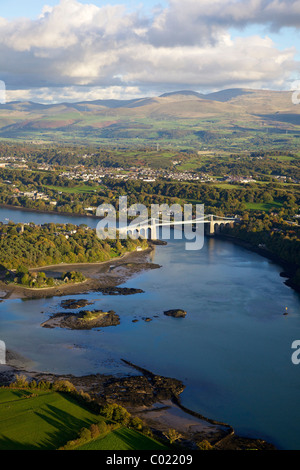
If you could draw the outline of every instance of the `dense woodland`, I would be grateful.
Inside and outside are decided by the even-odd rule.
[[[139,246],[147,248],[147,240],[109,240],[100,240],[97,236],[96,231],[85,226],[77,226],[69,224],[47,224],[40,226],[32,224],[23,226],[20,224],[9,223],[0,225],[0,264],[6,269],[21,269],[20,267],[32,268],[55,264],[66,263],[83,263],[102,262],[134,250]]]
[[[260,184],[252,183],[239,188],[232,184],[222,188],[210,183],[193,183],[175,182],[163,180],[150,183],[135,180],[122,182],[111,179],[106,179],[105,183],[96,187],[90,183],[91,190],[86,192],[77,192],[78,183],[62,177],[55,173],[49,172],[44,173],[21,170],[14,170],[0,169],[0,181],[4,182],[1,188],[0,199],[0,204],[5,204],[41,210],[85,214],[84,208],[88,206],[97,206],[105,202],[114,203],[117,209],[118,197],[122,195],[127,195],[129,204],[142,203],[148,206],[154,203],[165,203],[169,204],[186,202],[199,203],[205,204],[207,213],[212,212],[222,215],[236,213],[241,214],[247,210],[247,204],[256,203],[274,204],[274,208],[278,208],[279,203],[282,216],[290,217],[297,213],[300,202],[300,192],[299,185],[289,185],[285,186],[275,182]],[[15,186],[20,191],[42,191],[57,202],[57,206],[52,206],[42,200],[35,201],[18,195],[15,191]],[[58,188],[74,189],[74,191],[59,191]]]
[[[277,259],[286,263],[292,268],[291,271],[294,284],[300,288],[300,225],[292,225],[283,221],[279,216],[270,216],[269,214],[253,215],[244,214],[243,219],[240,224],[235,224],[232,228],[225,227],[221,233],[232,236],[249,243],[254,247],[261,247],[272,255]]]

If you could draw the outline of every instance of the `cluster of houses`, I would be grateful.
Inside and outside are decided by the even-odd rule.
[[[28,168],[27,162],[25,158],[21,158],[13,156],[11,156],[1,155],[0,168],[7,168],[20,169],[24,169]]]
[[[87,170],[79,166],[74,168],[71,170],[65,171],[59,176],[72,180],[77,180],[85,182],[91,182],[102,183],[105,178],[120,180],[124,181],[133,180],[139,180],[145,182],[154,182],[160,179],[164,179],[182,181],[211,181],[213,179],[207,175],[187,171],[183,172],[158,169],[132,167],[126,171],[123,167],[113,168],[104,168],[100,167]]]
[[[12,196],[16,198],[19,197],[24,197],[28,199],[30,199],[34,201],[40,200],[50,202],[50,204],[54,205],[58,204],[54,201],[50,201],[50,198],[45,193],[36,191],[20,191],[18,188],[14,188],[13,191],[15,194]]]
[[[68,239],[73,235],[74,235],[78,232],[78,228],[73,227],[73,228],[68,229],[63,225],[56,224],[56,228],[57,230],[52,233],[56,236],[63,235],[67,239]],[[26,227],[36,228],[35,227],[43,228],[43,226],[47,226],[49,224],[35,224],[31,222],[27,223],[24,223],[14,224],[17,228],[18,233],[24,233],[25,226]],[[80,226],[80,228],[87,232],[88,231],[92,231],[92,228],[86,225],[84,225]],[[0,222],[0,225],[6,225],[2,223],[4,222]],[[6,219],[7,223],[10,220]]]
[[[289,182],[293,183],[298,184],[300,183],[300,181],[294,178],[295,177],[279,175],[274,175],[274,178],[280,182],[284,183],[288,181]]]
[[[251,176],[247,177],[239,176],[227,176],[222,180],[228,183],[234,183],[243,184],[254,183],[257,181]]]

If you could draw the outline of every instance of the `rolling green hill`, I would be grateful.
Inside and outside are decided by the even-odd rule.
[[[188,145],[194,148],[207,144],[199,136],[199,132],[208,131],[218,134],[218,139],[234,139],[240,149],[254,138],[253,145],[268,142],[280,140],[294,144],[300,133],[300,107],[292,104],[292,92],[283,92],[264,90],[230,89],[204,95],[196,92],[186,91],[167,93],[157,97],[128,100],[100,100],[88,102],[45,105],[29,102],[14,102],[0,105],[0,139],[45,141],[89,143],[107,143],[112,141],[116,144],[149,144],[159,142],[163,144]],[[228,148],[227,142],[223,142],[221,147]],[[246,141],[237,141],[245,137]]]

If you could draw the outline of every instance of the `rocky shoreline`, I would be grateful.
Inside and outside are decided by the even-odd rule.
[[[135,370],[137,374],[120,377],[97,374],[79,377],[71,375],[57,375],[49,373],[25,372],[21,369],[16,369],[12,367],[0,366],[0,386],[7,386],[14,381],[16,374],[25,374],[29,380],[44,381],[68,380],[79,390],[87,393],[99,404],[116,403],[122,405],[132,414],[142,419],[158,437],[162,437],[164,432],[171,427],[180,432],[182,436],[181,445],[188,450],[197,450],[197,442],[207,440],[217,450],[245,450],[249,449],[266,450],[276,450],[275,446],[263,440],[238,436],[230,425],[207,418],[183,406],[180,397],[186,386],[179,380],[155,374],[126,360],[121,361],[130,368]]]

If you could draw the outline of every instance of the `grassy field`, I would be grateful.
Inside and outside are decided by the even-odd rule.
[[[153,439],[143,435],[138,432],[131,429],[123,428],[112,432],[104,437],[100,437],[88,443],[78,447],[74,450],[167,450],[168,448]]]
[[[81,193],[91,193],[99,191],[101,189],[101,185],[87,186],[89,185],[80,185],[73,187],[69,187],[49,186],[44,186],[44,187],[57,192],[61,192],[70,194]]]
[[[275,202],[275,201],[271,203],[247,203],[245,204],[247,209],[250,210],[266,211],[268,212],[272,210],[272,209],[279,210],[281,209],[282,205],[280,202]]]
[[[89,428],[91,424],[100,422],[102,418],[81,405],[69,395],[50,391],[9,389],[2,388],[0,392],[0,450],[55,450],[64,445],[69,441],[77,438],[81,428]],[[78,447],[75,450],[165,450],[169,448],[134,430],[126,428],[121,428]]]
[[[99,421],[99,416],[86,409],[80,405],[74,400],[68,396],[53,392],[45,391],[34,391],[34,397],[29,390],[14,390],[0,389],[0,450],[53,450],[63,445],[68,441],[76,437],[81,428],[90,426],[91,424]]]

